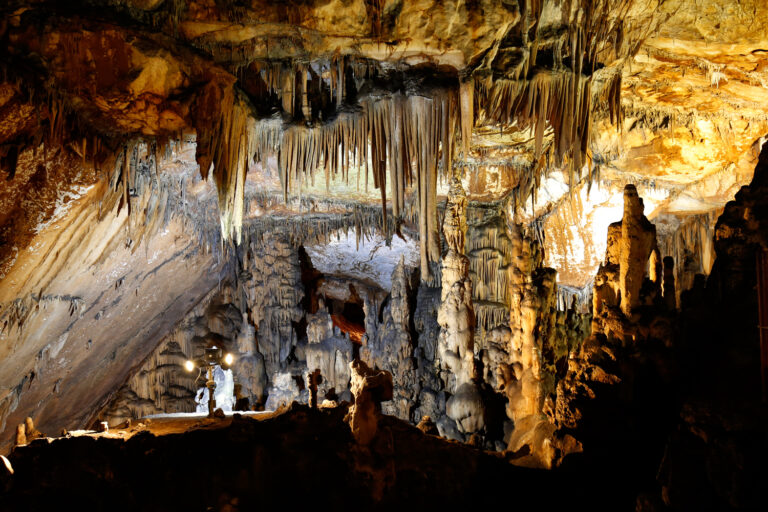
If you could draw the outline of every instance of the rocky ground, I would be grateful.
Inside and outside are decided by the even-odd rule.
[[[252,510],[265,507],[324,507],[389,509],[393,506],[424,507],[498,506],[503,503],[548,510],[587,506],[594,509],[631,510],[635,506],[633,461],[631,457],[602,460],[575,457],[569,465],[552,472],[516,467],[508,461],[515,455],[502,456],[430,435],[393,417],[382,416],[375,439],[367,446],[358,443],[344,420],[348,407],[314,409],[296,404],[279,414],[255,417],[239,416],[215,419],[150,420],[128,429],[53,439],[42,438],[13,451],[8,458],[15,474],[2,476],[3,510],[150,510]]]

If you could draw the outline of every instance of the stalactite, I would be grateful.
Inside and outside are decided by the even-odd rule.
[[[482,332],[488,332],[499,326],[508,325],[509,321],[509,308],[503,305],[496,303],[492,303],[474,302],[474,309],[476,317],[477,326]]]
[[[372,172],[374,187],[381,190],[384,216],[387,199],[386,189],[388,173],[391,190],[392,213],[399,219],[404,213],[406,188],[415,181],[419,200],[420,236],[422,243],[422,277],[428,281],[435,279],[430,267],[441,258],[437,217],[437,184],[438,170],[448,175],[452,170],[453,140],[457,126],[458,98],[455,91],[433,91],[432,97],[394,95],[384,98],[367,98],[360,101],[360,111],[352,113],[342,113],[328,123],[312,126],[291,125],[285,129],[278,144],[272,131],[260,136],[261,123],[253,124],[254,133],[248,139],[255,140],[261,154],[271,150],[278,152],[278,166],[285,197],[292,191],[302,175],[312,179],[315,172],[322,168],[328,187],[331,174],[340,174],[346,180],[350,166],[366,167],[366,191],[369,165]],[[388,227],[389,223],[385,218],[383,226]]]
[[[244,184],[249,162],[256,151],[256,140],[249,135],[255,131],[255,122],[251,116],[248,107],[242,99],[233,104],[230,112],[225,112],[218,131],[214,155],[214,179],[217,187],[222,235],[225,239],[234,238],[240,244],[242,227]]]
[[[570,159],[570,168],[572,172],[579,171],[583,165],[591,130],[591,102],[590,77],[568,71],[554,72],[538,70],[530,79],[510,80],[502,79],[494,81],[489,88],[489,94],[484,114],[488,120],[499,123],[510,124],[516,122],[522,128],[531,127],[535,135],[534,159],[538,160],[543,153],[543,145],[544,134],[547,123],[553,128],[555,141],[554,152],[556,165],[562,165],[566,158]]]
[[[601,21],[606,2],[589,2],[581,16],[584,26],[568,29],[562,46],[571,57],[570,68],[562,66],[553,71],[534,70],[538,48],[538,21],[544,5],[538,0],[526,2],[524,9],[528,25],[523,37],[529,47],[527,71],[500,78],[463,77],[456,89],[430,91],[427,96],[416,93],[363,97],[354,105],[344,105],[347,72],[359,91],[363,81],[376,77],[380,71],[378,62],[335,55],[325,63],[309,65],[292,61],[258,62],[255,66],[271,94],[276,94],[286,115],[305,119],[306,123],[285,125],[279,135],[260,121],[243,137],[235,136],[235,129],[251,122],[241,118],[241,103],[237,95],[219,94],[222,119],[209,138],[217,184],[220,190],[223,238],[238,237],[243,178],[251,155],[264,162],[265,155],[277,154],[279,174],[285,198],[305,182],[315,183],[315,171],[322,169],[328,188],[333,174],[348,182],[350,166],[365,167],[365,191],[370,167],[374,187],[380,190],[383,206],[389,199],[396,220],[404,216],[406,188],[413,183],[418,197],[422,279],[434,283],[437,277],[431,270],[441,254],[436,198],[438,176],[449,177],[453,171],[454,141],[460,132],[464,161],[469,154],[476,103],[482,120],[533,128],[535,145],[533,166],[517,180],[516,203],[521,205],[530,197],[535,203],[535,190],[552,157],[558,166],[567,162],[572,175],[581,170],[586,156],[591,127],[592,93],[590,70],[583,67],[594,62],[596,38],[616,28],[615,19]],[[319,65],[326,72],[323,79],[330,101],[337,103],[335,116],[321,124],[312,119],[313,98],[309,93],[309,77]],[[613,76],[607,89],[612,119],[621,115],[617,105],[621,87],[620,77]],[[551,127],[555,142],[544,142],[545,134]],[[206,174],[204,159],[200,166]]]
[[[82,317],[87,308],[84,300],[80,297],[68,295],[51,295],[53,294],[39,295],[31,294],[26,297],[18,298],[7,304],[0,312],[0,334],[10,335],[15,333],[19,336],[22,332],[24,324],[34,315],[39,313],[42,307],[43,312],[49,308],[59,304],[63,304],[67,306],[70,316]]]
[[[580,288],[558,284],[557,287],[557,309],[560,311],[566,311],[570,309],[575,309],[582,313],[591,313],[591,297],[594,284],[593,279],[584,286]]]
[[[464,161],[468,160],[471,143],[472,130],[474,123],[474,79],[461,81],[459,94],[460,100],[460,111],[461,137],[463,157]]]
[[[466,253],[469,259],[470,275],[472,279],[473,302],[475,306],[479,334],[478,343],[484,344],[484,334],[491,331],[497,327],[509,325],[510,317],[511,290],[509,278],[509,271],[514,252],[508,229],[505,209],[509,204],[504,200],[491,203],[479,203],[471,202],[468,209],[467,218],[468,223]]]
[[[600,98],[603,104],[607,106],[611,122],[619,128],[623,125],[623,110],[621,106],[622,73],[618,71],[611,75],[607,86],[601,88],[602,94]]]
[[[245,238],[252,241],[262,240],[268,233],[278,231],[285,234],[290,244],[295,247],[307,244],[327,244],[340,232],[354,231],[358,243],[364,239],[372,239],[377,233],[394,232],[394,222],[388,217],[389,226],[383,226],[380,208],[336,200],[305,197],[300,198],[289,198],[290,206],[300,211],[308,211],[310,205],[318,212],[284,217],[275,215],[267,215],[247,220],[244,224]],[[249,205],[258,204],[261,209],[267,209],[280,203],[278,198],[268,193],[259,193],[247,197]],[[346,209],[346,213],[339,212]]]
[[[676,285],[676,294],[678,299],[681,292],[689,289],[692,285],[696,274],[709,274],[715,257],[713,241],[715,232],[715,226],[721,211],[720,209],[702,214],[686,216],[674,232],[659,237],[659,248],[662,256],[671,256],[674,261],[674,281]]]
[[[521,129],[532,128],[535,141],[534,160],[538,162],[543,150],[545,129],[550,126],[554,133],[553,156],[557,166],[568,165],[570,184],[574,185],[574,175],[579,176],[583,165],[589,161],[589,144],[592,131],[592,118],[595,106],[606,110],[612,121],[620,128],[622,117],[621,92],[621,73],[613,73],[596,84],[593,80],[599,55],[608,52],[616,56],[633,54],[623,36],[625,20],[634,0],[575,0],[562,7],[564,15],[571,20],[563,34],[551,46],[555,63],[552,70],[536,68],[540,46],[539,21],[544,5],[540,0],[527,0],[521,4],[522,46],[522,58],[517,66],[494,69],[492,73],[476,73],[474,90],[480,123],[515,124]],[[535,187],[523,187],[517,191],[517,203],[522,205],[535,191]],[[527,183],[539,182],[539,171],[545,170],[546,166],[536,165]],[[588,180],[594,176],[590,171]]]

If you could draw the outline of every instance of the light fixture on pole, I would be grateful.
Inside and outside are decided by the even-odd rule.
[[[208,417],[213,417],[216,408],[215,393],[216,384],[213,375],[214,367],[219,366],[227,368],[231,366],[234,361],[234,356],[230,353],[224,354],[223,349],[214,345],[210,347],[205,348],[203,356],[199,358],[185,361],[184,367],[189,373],[198,367],[200,374],[205,368],[207,380],[205,385],[208,390]],[[196,382],[200,377],[199,373]]]

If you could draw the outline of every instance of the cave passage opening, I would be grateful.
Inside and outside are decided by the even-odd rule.
[[[336,299],[331,299],[331,316],[334,326],[347,335],[356,346],[362,345],[362,337],[365,333],[365,313],[361,303],[353,301],[343,301]]]

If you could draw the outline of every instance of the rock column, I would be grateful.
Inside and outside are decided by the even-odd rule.
[[[677,309],[676,296],[674,266],[674,259],[670,256],[666,256],[663,261],[664,268],[663,271],[663,295],[664,303],[670,311],[674,311]]]
[[[241,330],[237,338],[238,355],[233,368],[236,385],[239,385],[238,402],[238,408],[249,409],[264,403],[266,397],[267,381],[266,371],[263,356],[256,350],[255,329],[248,321],[247,314],[243,312],[243,322]]]
[[[459,180],[455,177],[452,182],[443,227],[444,233],[448,247],[448,252],[443,260],[441,304],[438,313],[438,322],[441,327],[438,343],[438,355],[443,378],[448,392],[454,395],[446,402],[446,412],[448,417],[455,421],[458,429],[463,434],[471,434],[481,430],[485,427],[484,407],[479,390],[475,382],[474,341],[475,318],[472,303],[472,285],[469,275],[469,260],[464,253],[466,230],[466,196]]]
[[[443,259],[441,305],[438,312],[438,322],[441,327],[438,343],[438,356],[447,391],[453,393],[461,384],[471,381],[473,376],[474,358],[474,313],[472,303],[472,285],[469,275],[469,260],[464,253],[466,226],[466,196],[459,180],[454,178],[452,182],[444,219],[443,229],[449,250]]]
[[[409,303],[412,293],[414,281],[412,271],[406,265],[402,258],[392,273],[392,285],[388,302],[384,307],[382,313],[382,322],[378,324],[375,332],[367,338],[367,342],[360,350],[360,358],[370,366],[386,370],[392,374],[394,389],[393,399],[382,405],[386,414],[394,415],[404,420],[410,420],[413,405],[421,389],[414,361],[414,349],[410,332],[411,313]],[[374,310],[366,319],[370,316],[376,318],[376,313]]]
[[[640,293],[644,278],[646,265],[653,250],[656,246],[656,227],[648,221],[643,213],[644,207],[642,199],[638,195],[634,185],[627,185],[624,190],[624,213],[621,225],[621,236],[619,250],[621,309],[624,314],[629,317],[633,309],[640,304]]]

